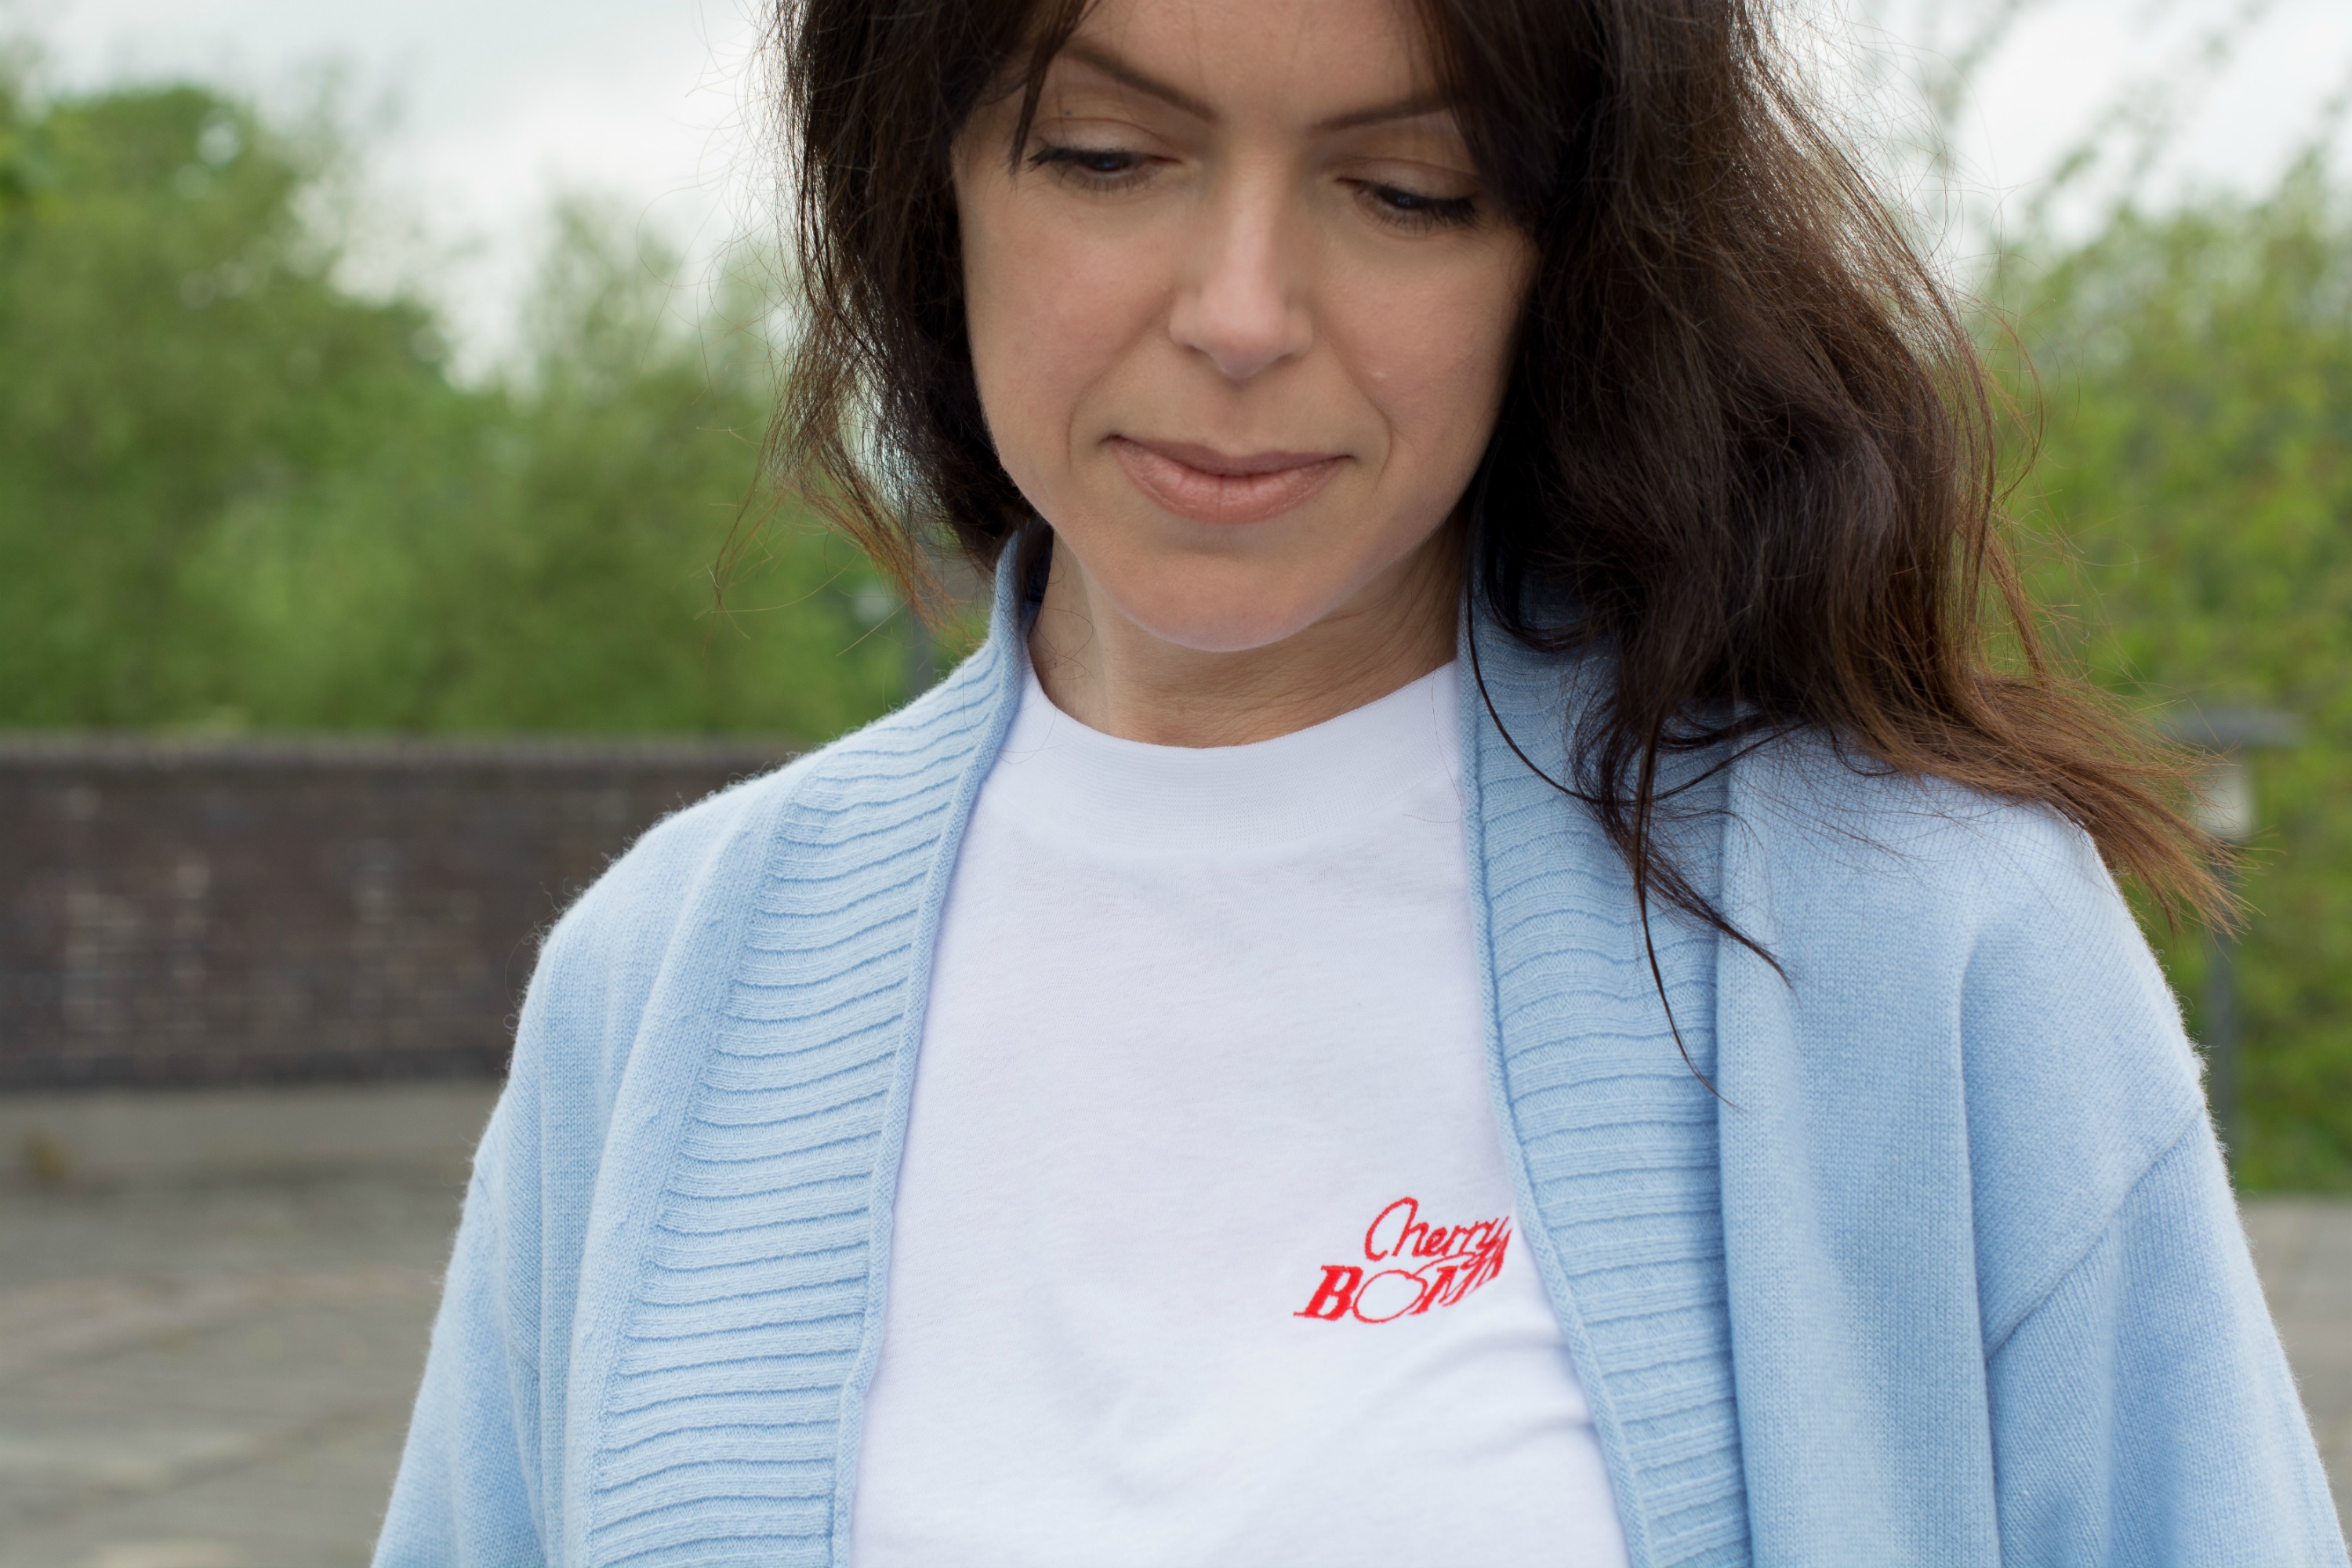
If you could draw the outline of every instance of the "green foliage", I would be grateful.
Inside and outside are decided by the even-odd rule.
[[[2307,721],[2308,743],[2255,760],[2264,826],[2241,883],[2253,911],[2238,965],[2245,1023],[2236,1170],[2250,1187],[2352,1188],[2352,214],[2313,159],[2264,200],[2215,199],[2159,214],[2125,209],[2084,245],[2027,247],[2002,258],[1994,296],[2019,329],[2039,381],[1998,351],[2021,404],[2042,425],[2041,450],[2013,508],[2044,546],[2032,577],[2039,600],[2063,608],[2060,636],[2095,679],[2150,710],[2188,702],[2284,708]],[[2204,956],[2196,934],[2152,931],[2196,1024]]]
[[[883,710],[902,689],[906,658],[890,639],[866,636],[852,605],[872,576],[844,550],[785,519],[730,599],[743,614],[715,616],[710,569],[752,489],[772,386],[763,340],[720,323],[759,314],[747,297],[692,330],[673,321],[673,259],[622,243],[619,226],[578,205],[561,211],[529,323],[528,362],[488,387],[452,382],[430,311],[415,299],[362,300],[336,281],[339,251],[310,201],[341,155],[328,132],[277,128],[223,95],[191,87],[103,92],[31,110],[23,92],[0,82],[0,723],[401,730],[756,731],[821,739]]]

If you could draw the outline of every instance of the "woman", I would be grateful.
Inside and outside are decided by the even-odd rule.
[[[2209,895],[2192,841],[2122,735],[2037,668],[1994,673],[1976,614],[1985,586],[2018,603],[1990,528],[1984,409],[1966,342],[1931,280],[1773,68],[1761,20],[1737,0],[805,0],[776,42],[798,151],[811,322],[780,431],[803,488],[907,576],[942,531],[997,584],[987,645],[903,712],[653,830],[550,935],[467,1203],[380,1563],[1374,1564],[2343,1563],[2325,1482],[2254,1279],[2178,1014],[2101,858],[2190,903]]]

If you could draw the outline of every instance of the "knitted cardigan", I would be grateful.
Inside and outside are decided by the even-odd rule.
[[[2344,1546],[2312,1440],[2256,1281],[2175,1003],[2085,837],[2046,813],[1853,768],[1801,742],[1755,752],[1717,777],[1678,849],[1727,915],[1781,966],[1676,916],[1653,914],[1662,1007],[1625,865],[1582,809],[1528,767],[1564,778],[1567,722],[1592,673],[1465,617],[1486,679],[1463,689],[1466,844],[1486,992],[1486,1046],[1523,1226],[1590,1399],[1633,1565],[2344,1564]],[[620,859],[549,934],[522,1013],[509,1083],[481,1144],[377,1562],[381,1568],[845,1563],[865,1392],[879,1354],[895,1192],[940,916],[963,826],[1018,700],[1025,652],[1007,581],[985,647],[930,693],[865,731],[667,819]]]

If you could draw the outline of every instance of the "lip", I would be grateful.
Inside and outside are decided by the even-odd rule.
[[[1242,525],[1267,521],[1303,505],[1325,486],[1347,460],[1344,456],[1314,452],[1270,451],[1234,455],[1195,445],[1113,437],[1109,444],[1121,467],[1137,487],[1165,510],[1192,521],[1216,525]]]

